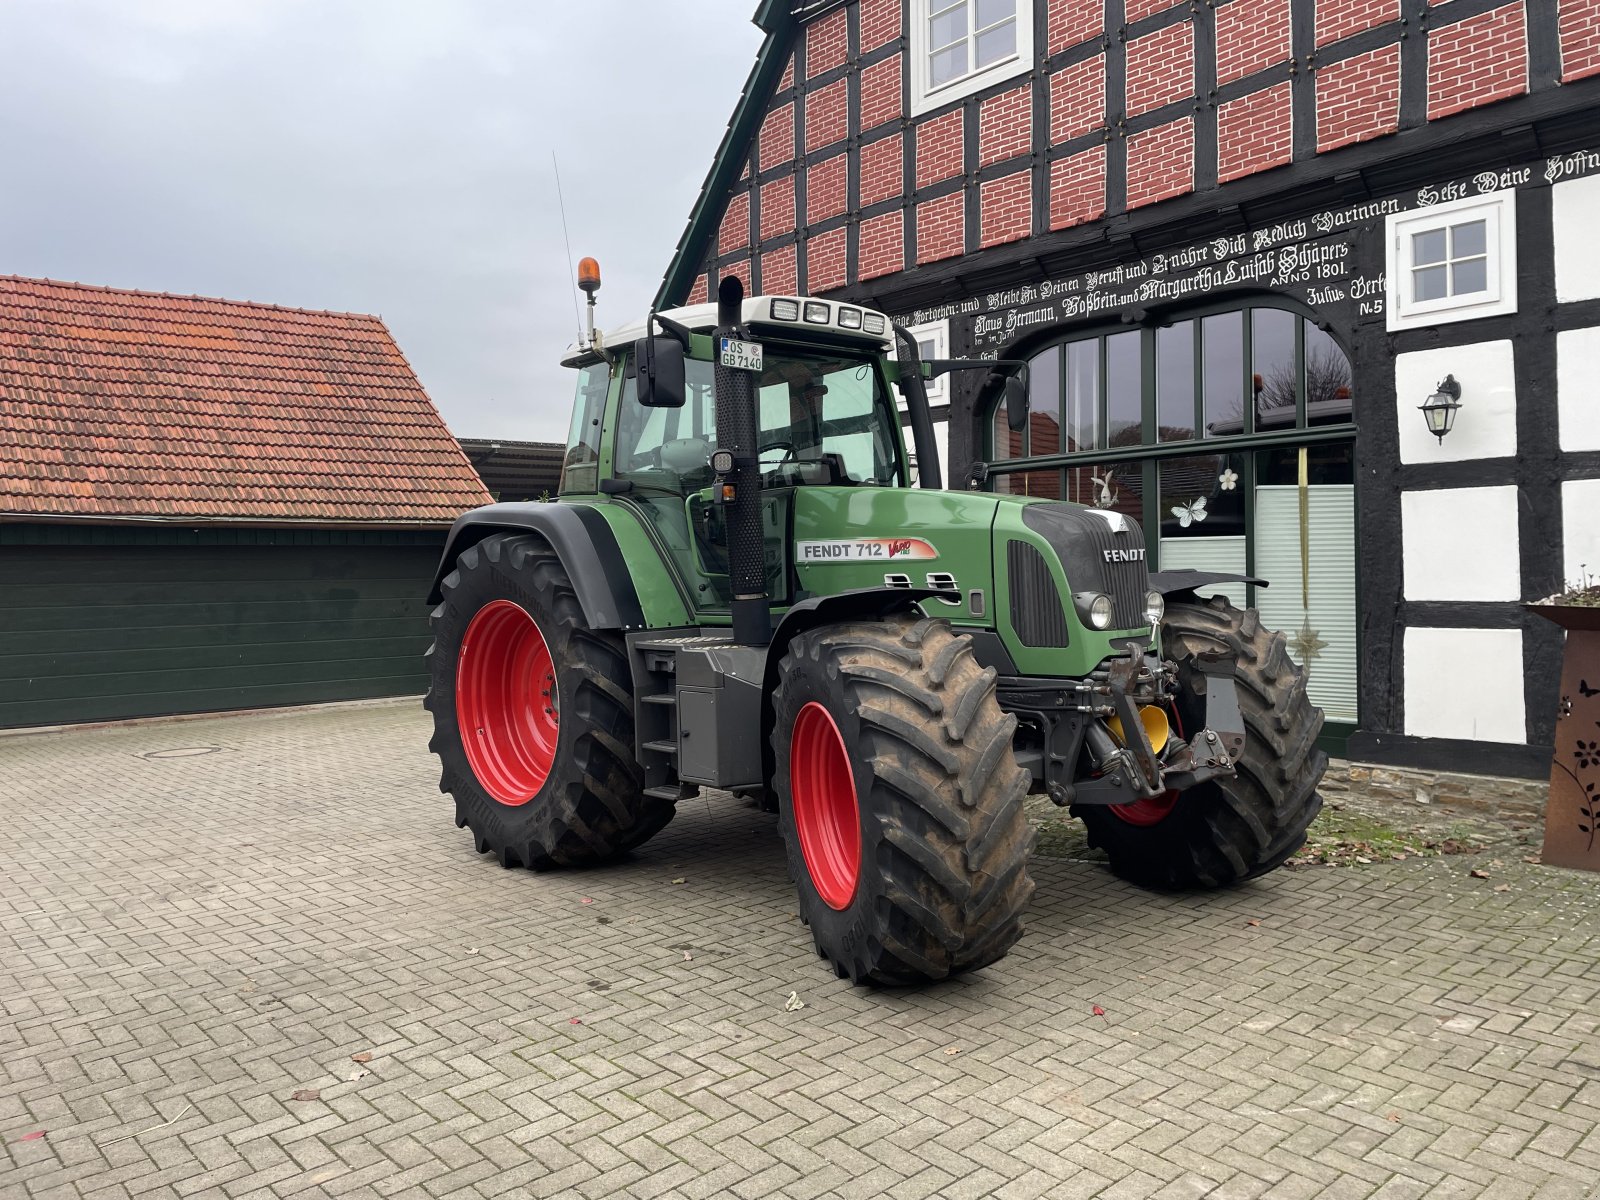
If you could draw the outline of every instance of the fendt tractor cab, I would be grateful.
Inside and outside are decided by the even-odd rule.
[[[579,383],[557,502],[494,504],[465,514],[451,530],[432,597],[431,739],[460,825],[506,866],[577,867],[619,856],[651,838],[699,788],[725,789],[775,807],[800,905],[820,954],[850,980],[893,985],[936,979],[996,962],[1017,940],[1032,889],[1024,796],[1039,791],[1080,817],[1119,875],[1152,888],[1223,887],[1274,869],[1303,844],[1326,759],[1315,743],[1322,721],[1280,636],[1220,598],[1200,600],[1197,589],[1241,577],[1188,571],[1148,573],[1140,527],[1117,511],[975,490],[942,490],[925,381],[949,370],[981,369],[1017,428],[1028,418],[1022,363],[919,360],[914,340],[879,311],[810,297],[744,297],[738,279],[724,280],[716,303],[672,309],[603,339],[592,328],[599,267],[585,259],[579,283],[589,294],[589,336],[566,357]],[[896,390],[904,401],[920,477],[913,483]]]

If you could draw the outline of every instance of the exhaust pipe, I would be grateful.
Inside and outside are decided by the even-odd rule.
[[[731,612],[735,643],[754,646],[770,644],[772,631],[764,560],[755,381],[751,372],[721,365],[721,338],[741,336],[743,284],[736,275],[721,280],[718,289],[718,323],[713,335],[713,347],[718,356],[714,371],[717,447],[732,453],[733,470],[720,481],[719,501],[726,505],[730,579],[733,594]]]

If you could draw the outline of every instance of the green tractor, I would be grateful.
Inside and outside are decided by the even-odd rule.
[[[640,326],[603,340],[592,329],[598,269],[584,262],[590,333],[565,361],[578,369],[577,395],[558,502],[490,505],[462,516],[451,530],[432,595],[431,744],[461,825],[506,867],[577,867],[612,859],[646,842],[698,788],[724,789],[775,808],[800,906],[820,955],[854,983],[905,984],[940,979],[998,961],[1019,938],[1032,890],[1025,796],[1041,792],[1079,817],[1118,875],[1153,889],[1221,888],[1265,873],[1297,851],[1319,806],[1321,712],[1308,701],[1303,674],[1256,615],[1196,590],[1242,577],[1180,570],[1150,574],[1138,523],[1112,510],[987,492],[942,490],[925,382],[949,370],[983,369],[1016,427],[1028,418],[1023,363],[919,360],[914,340],[879,311],[810,297],[744,297],[738,279],[725,280],[714,303],[654,313]],[[894,388],[904,399],[920,478],[913,484]]]

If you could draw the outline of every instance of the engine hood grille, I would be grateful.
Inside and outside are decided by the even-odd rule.
[[[1046,540],[1059,557],[1073,592],[1096,591],[1107,593],[1113,600],[1113,629],[1145,627],[1145,597],[1150,587],[1143,532],[1137,522],[1114,511],[1054,503],[1037,503],[1022,508],[1022,523]]]

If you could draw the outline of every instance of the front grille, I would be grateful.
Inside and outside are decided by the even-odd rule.
[[[1115,521],[1107,519],[1107,512],[1064,504],[1043,503],[1024,506],[1022,514],[1024,524],[1045,538],[1060,558],[1071,592],[1096,591],[1109,595],[1113,602],[1113,629],[1132,629],[1146,626],[1144,598],[1149,589],[1148,566],[1144,556],[1145,544],[1141,528],[1133,519],[1112,513]],[[1108,552],[1114,556],[1137,551],[1134,561],[1108,561]]]
[[[1007,558],[1011,624],[1023,645],[1034,647],[1066,647],[1069,643],[1069,631],[1063,608],[1063,598],[1059,595],[1046,560],[1037,548],[1026,542],[1012,540],[1007,543]]]

